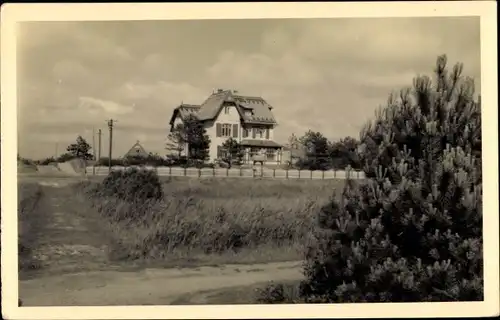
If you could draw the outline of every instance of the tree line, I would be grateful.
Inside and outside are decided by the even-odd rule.
[[[355,169],[361,169],[361,163],[357,152],[360,145],[360,141],[350,136],[334,141],[330,141],[320,132],[310,130],[300,137],[293,135],[289,138],[289,141],[286,147],[292,154],[292,161],[291,165],[300,169],[309,170],[317,170],[344,169],[348,167]]]
[[[361,169],[361,164],[357,152],[359,141],[352,137],[348,137],[335,141],[329,141],[322,133],[309,130],[300,137],[292,135],[289,139],[286,149],[291,155],[291,161],[283,164],[291,168],[295,168],[303,170],[317,170],[344,169],[348,166],[354,169]],[[138,155],[132,155],[119,159],[111,159],[111,166],[147,165],[158,166],[170,166],[174,165],[192,167],[208,166],[205,162],[209,155],[210,139],[203,125],[194,116],[190,116],[182,123],[176,124],[168,135],[165,149],[170,152],[164,156],[154,153],[150,153],[146,156]],[[46,165],[58,162],[65,162],[76,158],[86,160],[96,160],[91,152],[92,147],[82,136],[78,136],[75,143],[70,144],[62,155],[33,161],[28,159],[24,159],[18,156],[18,160],[26,164]],[[238,166],[243,163],[244,149],[238,141],[231,137],[222,144],[222,154],[217,164],[230,168],[234,165]],[[108,166],[110,160],[106,157],[102,157],[96,161],[96,165]]]

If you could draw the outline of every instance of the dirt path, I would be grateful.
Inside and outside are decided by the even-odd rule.
[[[137,272],[104,271],[62,275],[24,281],[20,282],[20,292],[24,306],[95,306],[118,305],[167,305],[172,303],[182,296],[193,293],[239,286],[244,286],[271,281],[301,280],[300,262],[282,262],[258,265],[227,265],[223,267],[203,267],[195,269],[147,269]],[[204,303],[202,298],[198,297],[192,303]]]
[[[35,214],[43,215],[42,224],[37,226],[37,235],[36,246],[33,250],[33,258],[40,262],[41,266],[40,272],[56,273],[67,272],[72,272],[84,269],[91,269],[107,263],[107,249],[108,237],[99,224],[99,219],[96,214],[88,212],[77,202],[73,189],[68,186],[75,181],[68,180],[39,181],[44,187],[42,197],[39,202]]]
[[[192,268],[143,268],[136,270],[111,263],[108,258],[108,244],[112,241],[103,227],[101,219],[96,212],[91,212],[79,202],[69,185],[75,181],[71,179],[45,179],[37,182],[45,186],[43,196],[39,203],[37,214],[44,215],[43,224],[37,234],[37,244],[34,250],[34,257],[41,262],[42,268],[38,271],[22,275],[19,284],[19,296],[22,300],[23,306],[52,306],[159,305],[171,304],[181,297],[192,296],[192,301],[183,301],[183,303],[204,303],[204,295],[212,290],[253,285],[270,281],[281,281],[298,280],[302,278],[300,262],[287,262],[247,265],[232,265]]]

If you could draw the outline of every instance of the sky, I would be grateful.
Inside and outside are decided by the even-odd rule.
[[[92,131],[102,129],[102,156],[107,156],[109,134],[105,121],[111,118],[117,120],[113,136],[113,157],[124,155],[138,139],[146,150],[164,155],[170,117],[174,108],[181,103],[199,104],[218,88],[233,89],[244,95],[261,96],[274,107],[273,111],[279,124],[275,132],[275,141],[285,144],[292,133],[300,136],[310,129],[321,132],[330,139],[335,140],[347,136],[358,137],[362,125],[374,116],[375,110],[386,102],[390,92],[411,86],[413,77],[420,74],[431,75],[438,55],[447,54],[449,63],[464,62],[464,73],[476,80],[476,90],[480,91],[480,40],[479,17],[445,17],[441,18],[358,18],[238,20],[27,22],[20,23],[17,36],[18,148],[21,156],[36,159],[62,153],[80,134],[92,145]]]

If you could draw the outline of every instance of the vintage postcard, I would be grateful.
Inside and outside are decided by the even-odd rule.
[[[2,53],[1,111],[2,191],[2,316],[8,319],[169,319],[490,316],[499,314],[499,251],[496,3],[492,1],[434,2],[91,4],[10,4],[2,6],[1,27]]]

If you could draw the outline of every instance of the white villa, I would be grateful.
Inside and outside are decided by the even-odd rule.
[[[254,155],[259,154],[259,158],[265,158],[266,163],[276,164],[281,162],[281,154],[282,146],[273,140],[273,133],[277,123],[272,112],[273,107],[266,102],[263,98],[238,95],[236,91],[219,89],[208,97],[204,102],[199,105],[182,104],[175,108],[170,120],[170,132],[180,122],[188,116],[195,115],[203,124],[210,138],[209,161],[211,162],[222,157],[223,153],[222,145],[229,137],[237,140],[244,148],[245,152],[244,161],[249,163]]]

